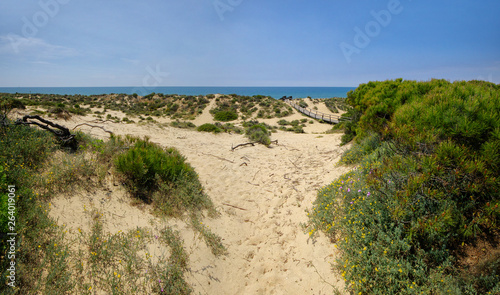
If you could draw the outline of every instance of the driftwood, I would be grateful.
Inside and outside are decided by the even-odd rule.
[[[93,125],[86,123],[82,123],[77,125],[71,130],[73,130],[80,126],[84,125],[94,128],[99,128],[108,133],[113,134],[115,134],[111,131],[107,130],[103,127],[101,126]]]
[[[236,148],[248,145],[252,145],[253,146],[257,143],[255,142],[248,142],[250,143],[239,144],[235,146],[232,146],[231,151],[234,151]]]
[[[231,151],[234,151],[236,148],[249,145],[254,146],[256,146],[254,145],[260,142],[249,142],[247,143],[239,144],[235,146],[232,146]],[[278,140],[273,140],[275,141],[271,141],[270,143],[278,144]]]
[[[35,125],[54,134],[64,145],[69,147],[76,151],[77,148],[77,142],[75,138],[75,135],[71,133],[67,127],[57,124],[42,118],[37,115],[26,115],[21,119],[17,119],[15,123],[17,125]],[[32,120],[37,120],[41,122],[38,122]]]

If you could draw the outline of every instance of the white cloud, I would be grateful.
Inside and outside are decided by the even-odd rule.
[[[78,55],[78,51],[72,48],[51,44],[39,38],[31,37],[25,37],[15,34],[10,34],[6,35],[0,36],[0,55],[9,55],[14,57],[17,56],[23,59],[41,61],[58,59],[76,56]]]
[[[138,65],[140,64],[140,60],[136,59],[122,58],[120,59],[123,61],[129,63],[133,65]]]

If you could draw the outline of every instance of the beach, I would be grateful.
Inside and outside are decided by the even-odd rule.
[[[78,233],[78,229],[88,230],[90,217],[85,211],[95,207],[103,215],[105,232],[112,234],[141,227],[150,229],[154,233],[167,224],[180,231],[189,255],[189,268],[186,279],[197,294],[331,294],[334,286],[343,290],[343,280],[331,267],[337,254],[332,243],[320,233],[312,240],[302,226],[307,220],[307,210],[311,208],[318,189],[348,171],[348,167],[335,167],[345,147],[340,147],[340,133],[322,134],[333,126],[316,122],[305,127],[306,135],[279,131],[271,135],[271,140],[277,140],[278,144],[246,146],[231,150],[234,145],[249,142],[244,135],[223,133],[219,134],[206,133],[154,124],[129,124],[109,122],[97,123],[94,117],[88,116],[73,116],[67,120],[59,119],[54,121],[71,129],[83,122],[101,126],[117,135],[148,136],[151,141],[166,147],[175,147],[184,155],[197,172],[206,192],[213,201],[220,215],[213,218],[205,217],[202,222],[221,238],[227,249],[227,255],[215,257],[197,235],[190,225],[181,219],[160,219],[150,214],[147,206],[134,206],[123,188],[112,178],[101,188],[90,191],[82,191],[73,196],[61,195],[51,201],[51,216],[67,227],[69,237]],[[110,135],[101,129],[84,125],[77,128],[105,141]],[[213,122],[208,106],[193,122],[197,125]],[[153,256],[162,257],[167,250],[154,243],[148,246]],[[301,119],[305,117],[295,112],[287,120]],[[266,123],[271,124],[274,119],[266,119]],[[121,116],[117,111],[113,116]]]

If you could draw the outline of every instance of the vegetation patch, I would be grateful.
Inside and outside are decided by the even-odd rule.
[[[293,113],[292,108],[283,102],[270,97],[260,95],[248,96],[242,96],[234,94],[229,95],[224,95],[217,98],[216,107],[210,111],[214,116],[220,112],[232,112],[237,114],[241,114],[242,119],[259,118],[275,118],[286,117]]]
[[[324,99],[325,106],[333,113],[339,113],[339,109],[340,110],[346,111],[348,108],[345,102],[345,98],[335,97],[331,97],[333,98]]]
[[[208,196],[204,193],[197,174],[191,166],[186,162],[184,157],[174,148],[163,148],[145,138],[146,139],[136,139],[132,146],[125,152],[117,156],[115,162],[116,170],[121,174],[127,188],[131,195],[153,205],[162,215],[177,216],[181,215],[185,210],[198,210],[214,208]]]
[[[218,121],[229,122],[227,121],[232,121],[238,119],[238,115],[236,112],[232,111],[219,111],[214,114],[214,119]]]
[[[263,144],[267,146],[271,145],[271,140],[269,136],[269,132],[265,126],[260,124],[257,124],[250,127],[246,130],[246,136],[253,142],[255,142]]]
[[[348,95],[347,101],[351,108],[352,117],[349,125],[344,125],[355,139],[353,146],[342,158],[342,163],[358,165],[357,169],[347,174],[320,190],[309,217],[308,231],[313,237],[317,230],[322,230],[334,241],[341,254],[335,266],[346,282],[347,289],[355,293],[370,294],[440,294],[446,292],[453,294],[496,294],[500,292],[499,255],[493,256],[477,265],[465,263],[468,244],[489,243],[494,251],[498,251],[498,224],[500,217],[500,192],[498,153],[500,145],[500,90],[498,85],[486,82],[476,81],[451,83],[443,80],[423,82],[399,80],[363,84]]]
[[[290,122],[283,119],[281,119],[278,123],[280,126],[280,130],[293,132],[298,133],[305,133],[305,132],[303,129],[303,127],[307,126],[305,124],[306,121],[307,123],[307,119],[302,119],[301,121],[297,120],[294,120]],[[289,126],[291,127],[286,127]]]
[[[191,129],[196,128],[196,125],[194,123],[190,122],[184,122],[174,121],[170,123],[170,126],[178,128],[187,129]]]
[[[203,132],[207,132],[220,133],[222,130],[220,128],[213,124],[209,123],[207,123],[200,125],[197,129],[197,131]]]
[[[0,287],[0,294],[92,294],[99,291],[108,294],[189,294],[193,291],[184,279],[189,261],[179,233],[168,228],[154,232],[149,229],[139,228],[130,231],[111,234],[104,231],[105,216],[97,210],[86,210],[92,223],[88,232],[78,228],[77,238],[69,241],[66,226],[60,225],[48,215],[53,205],[50,200],[57,194],[72,194],[78,190],[98,190],[109,173],[114,171],[127,185],[132,195],[138,187],[149,189],[149,194],[139,192],[135,195],[150,201],[158,215],[180,215],[186,211],[195,218],[201,219],[201,210],[208,209],[209,215],[215,212],[195,173],[176,149],[164,149],[148,141],[129,136],[121,137],[113,136],[107,141],[98,140],[83,133],[76,133],[77,149],[73,151],[62,148],[52,133],[25,125],[14,125],[6,116],[10,107],[3,110],[0,129],[0,209],[8,204],[7,186],[16,186],[15,215],[4,214],[7,210],[0,211],[0,231],[10,232],[5,226],[13,215],[16,221],[16,289],[7,285],[8,270],[11,261],[7,254],[7,239],[0,240],[0,274],[4,278]],[[146,245],[156,242],[170,250],[169,257],[152,257]],[[200,234],[220,249],[224,248],[219,237],[207,229],[200,230]],[[138,158],[129,157],[134,153]],[[155,172],[150,174],[146,170]]]

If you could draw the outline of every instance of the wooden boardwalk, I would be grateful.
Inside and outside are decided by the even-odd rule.
[[[304,108],[295,103],[291,100],[287,99],[283,102],[287,103],[301,113],[312,118],[324,121],[330,123],[335,124],[339,123],[340,117],[342,116],[335,114],[328,114],[316,111],[309,108]]]

